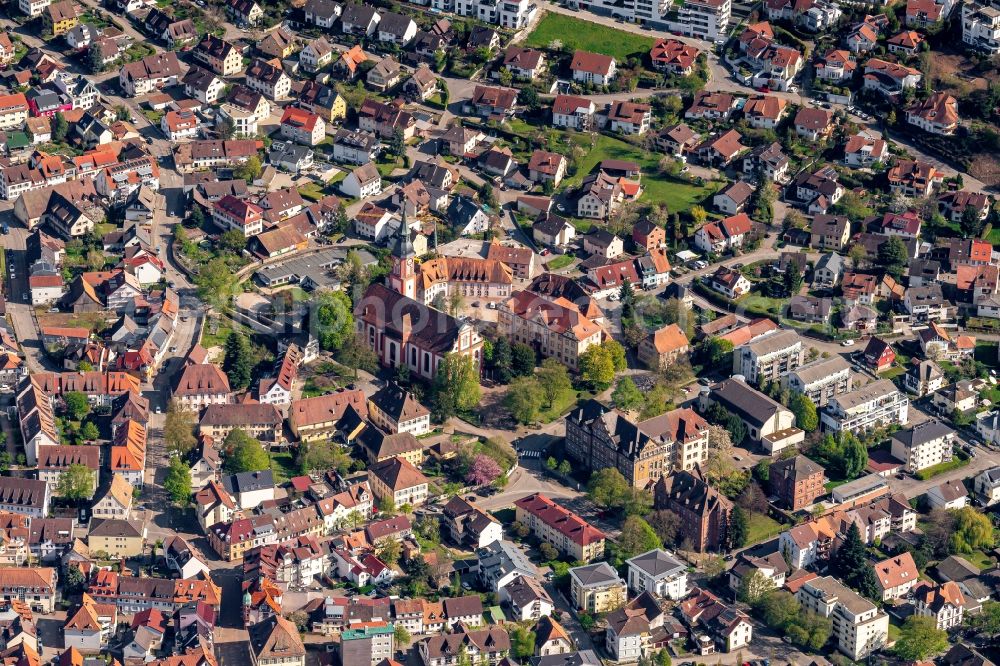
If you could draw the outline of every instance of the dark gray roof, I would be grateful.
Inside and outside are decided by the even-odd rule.
[[[917,446],[954,433],[954,430],[936,419],[932,419],[916,425],[912,428],[896,432],[891,438],[898,441],[908,447]]]
[[[235,494],[243,492],[250,492],[275,487],[271,469],[253,472],[245,472],[223,477],[222,482],[225,489],[231,494]]]
[[[747,385],[744,381],[734,378],[730,378],[712,387],[711,399],[739,416],[745,420],[759,428],[763,426],[765,422],[780,410],[784,409],[781,405],[762,393]]]
[[[627,561],[628,564],[642,570],[651,576],[657,577],[682,571],[686,568],[684,564],[667,552],[661,549],[654,549],[640,555],[635,556]]]
[[[611,565],[606,562],[600,562],[598,563],[570,569],[570,573],[578,579],[583,586],[611,584],[621,580],[617,572]]]
[[[804,478],[815,474],[824,472],[824,468],[810,459],[802,455],[796,455],[794,457],[774,462],[770,467],[770,474],[783,477],[791,475],[794,479]]]

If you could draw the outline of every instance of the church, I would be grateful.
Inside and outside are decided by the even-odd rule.
[[[355,307],[355,316],[358,330],[384,366],[392,368],[406,366],[413,375],[430,381],[435,377],[440,364],[446,354],[456,353],[472,357],[477,368],[481,362],[483,339],[474,326],[430,306],[423,300],[424,290],[409,233],[397,233],[392,252],[392,269],[386,284],[371,284]],[[405,219],[400,229],[406,229]]]

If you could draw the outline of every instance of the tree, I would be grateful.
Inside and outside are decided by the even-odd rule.
[[[73,421],[79,421],[86,417],[90,411],[90,405],[86,395],[78,391],[71,391],[63,394],[63,400],[65,407],[65,412],[68,418]]]
[[[712,337],[706,345],[706,352],[710,365],[715,366],[732,366],[732,355],[734,348],[733,343],[728,340]]]
[[[221,234],[217,242],[218,248],[223,251],[235,255],[239,255],[245,250],[247,243],[247,239],[243,232],[232,229]]]
[[[224,440],[224,469],[231,474],[245,472],[260,471],[270,469],[270,458],[259,441],[249,436],[242,429],[233,429]]]
[[[384,542],[377,551],[377,555],[379,559],[391,567],[395,565],[399,560],[402,550],[400,542],[394,539],[389,539]]]
[[[95,486],[95,472],[85,465],[76,463],[68,466],[59,477],[54,493],[68,500],[76,501],[93,497]]]
[[[982,609],[980,613],[973,615],[965,615],[967,624],[981,634],[988,637],[993,637],[1000,633],[1000,602],[994,601],[987,601],[982,604]]]
[[[866,205],[862,196],[852,191],[847,191],[841,198],[836,205],[836,209],[842,214],[846,216],[853,222],[857,222],[871,216],[873,213],[872,209]]]
[[[815,404],[807,395],[799,393],[794,396],[789,407],[795,416],[796,425],[803,430],[807,432],[812,432],[816,430],[819,424],[819,420]]]
[[[515,625],[509,635],[512,655],[521,662],[534,655],[536,637],[535,633],[523,627]]]
[[[793,296],[799,293],[803,283],[803,277],[801,272],[797,265],[793,262],[789,262],[783,278],[785,287],[789,294]]]
[[[77,566],[71,564],[66,567],[63,575],[64,593],[67,595],[75,595],[80,593],[86,589],[87,583],[87,579]]]
[[[163,487],[170,496],[172,501],[177,504],[183,505],[187,504],[192,494],[192,484],[191,480],[190,469],[180,456],[175,456],[170,459],[167,474],[163,483]]]
[[[491,363],[496,376],[496,380],[505,384],[510,382],[513,376],[512,363],[512,350],[510,344],[506,338],[500,337],[493,346],[493,351]]]
[[[481,393],[477,370],[471,357],[453,353],[447,353],[439,365],[432,389],[433,398],[432,403],[438,420],[443,421],[460,412],[469,411],[479,404]]]
[[[515,343],[511,349],[511,368],[514,375],[521,377],[528,376],[533,374],[536,362],[536,355],[534,350],[528,345],[521,343]]]
[[[446,307],[448,314],[454,317],[458,317],[464,305],[464,298],[460,290],[455,290],[448,294]]]
[[[217,133],[222,140],[227,140],[233,138],[235,127],[233,122],[220,114],[216,116],[215,128]]]
[[[623,346],[615,340],[608,339],[601,343],[601,347],[605,349],[612,361],[615,372],[624,372],[627,368],[627,363],[626,352]]]
[[[655,530],[641,517],[633,515],[628,517],[624,522],[619,540],[619,551],[622,558],[627,559],[639,554],[663,547],[663,542]]]
[[[235,173],[236,177],[245,180],[249,183],[251,183],[262,175],[262,164],[258,155],[251,155],[247,161],[236,168]]]
[[[488,181],[484,181],[478,188],[478,194],[481,203],[489,208],[493,209],[497,208],[497,203],[495,191],[492,183]]]
[[[749,518],[746,511],[741,507],[737,506],[732,510],[729,532],[729,544],[731,549],[741,548],[747,543],[749,527]]]
[[[411,636],[407,629],[400,623],[396,623],[394,626],[394,641],[397,649],[404,649],[409,643],[411,639]],[[421,556],[413,559],[418,561],[425,562]]]
[[[504,398],[504,404],[516,421],[522,424],[529,424],[537,421],[544,396],[544,393],[538,381],[531,377],[518,377],[510,386]]]
[[[228,375],[230,386],[235,389],[242,389],[249,386],[252,374],[253,366],[252,350],[248,339],[241,332],[233,330],[228,336],[225,345],[225,354],[223,362],[223,371]]]
[[[353,307],[349,297],[344,291],[320,291],[313,298],[315,317],[315,334],[323,350],[339,350],[347,340],[355,335],[355,324],[353,314]]]
[[[56,112],[56,113],[53,119],[51,133],[52,140],[56,143],[63,143],[66,139],[69,128],[68,122],[62,112]]]
[[[181,409],[175,401],[171,401],[168,407],[163,432],[163,436],[169,451],[174,452],[180,456],[184,456],[193,449],[197,442],[194,432],[195,424],[195,416],[193,412]]]
[[[642,405],[644,401],[644,397],[632,379],[626,376],[619,380],[615,389],[612,393],[611,398],[616,407],[624,411],[631,411]]]
[[[868,454],[866,446],[852,433],[847,433],[842,436],[843,456],[843,467],[846,477],[852,479],[857,477],[863,472],[867,465],[868,459]]]
[[[765,593],[755,604],[755,608],[759,613],[764,622],[771,628],[782,629],[799,617],[801,610],[800,604],[793,594],[783,589],[776,589]]]
[[[96,441],[99,437],[99,431],[96,425],[91,421],[87,421],[82,426],[79,432],[81,438],[86,441]]]
[[[225,258],[221,257],[216,257],[200,268],[195,278],[199,298],[214,307],[224,309],[228,307],[237,287],[238,281]]]
[[[965,237],[977,238],[982,231],[985,220],[981,219],[978,210],[973,206],[966,206],[960,218],[960,228]]]
[[[908,251],[904,242],[899,236],[893,235],[879,246],[877,256],[877,263],[885,269],[885,271],[897,279],[901,278],[906,267],[909,259]]]
[[[539,547],[539,550],[543,561],[552,561],[557,559],[559,555],[559,551],[551,544],[547,542],[542,542]]]
[[[977,550],[990,550],[995,546],[995,542],[993,526],[989,517],[970,506],[967,506],[952,512],[954,519],[954,527],[949,543],[950,550],[954,553],[972,553]]]
[[[680,526],[680,520],[679,515],[671,511],[657,510],[648,515],[646,519],[663,543],[669,546],[675,543]]]
[[[614,361],[603,345],[591,345],[579,356],[578,366],[582,380],[592,385],[595,390],[602,391],[608,388],[614,379],[615,373]]]
[[[477,454],[473,460],[469,471],[466,477],[466,482],[472,485],[480,486],[492,483],[503,471],[498,463],[490,457],[482,454]]]
[[[513,80],[513,75],[509,68],[505,66],[499,70],[499,81],[502,86],[509,87]]]
[[[956,516],[955,512],[948,511],[944,509],[934,509],[929,514],[924,527],[924,538],[922,544],[929,552],[932,558],[944,558],[950,554],[951,538],[955,530]]]
[[[620,471],[613,467],[608,467],[601,470],[592,476],[588,486],[588,497],[597,505],[606,508],[615,508],[621,506],[630,488],[628,483]]]
[[[403,156],[406,151],[405,137],[401,129],[396,128],[394,131],[390,139],[388,147],[388,152],[392,155],[399,157]]]
[[[739,505],[747,511],[751,516],[755,513],[766,514],[768,507],[768,502],[765,494],[761,488],[757,483],[753,482],[748,484],[738,498]]]
[[[337,358],[340,363],[353,371],[353,377],[357,378],[359,369],[374,373],[378,369],[378,358],[361,333],[355,333],[355,335],[349,336],[338,351]]]
[[[558,397],[572,389],[572,383],[566,366],[553,358],[546,358],[543,362],[541,368],[537,371],[535,376],[538,382],[547,406],[551,408]]]
[[[945,650],[949,645],[947,632],[937,628],[936,619],[924,616],[912,615],[904,622],[893,650],[897,657],[907,662],[914,662],[923,661]]]
[[[758,569],[752,569],[742,577],[737,594],[739,600],[745,603],[751,604],[755,604],[759,601],[766,595],[775,589],[775,585],[773,580]]]

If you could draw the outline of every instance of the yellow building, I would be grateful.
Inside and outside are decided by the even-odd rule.
[[[91,524],[87,539],[89,548],[91,553],[103,551],[112,559],[118,559],[142,555],[144,551],[146,532],[145,526],[141,520],[107,519],[94,519]]]
[[[70,0],[61,0],[63,1],[53,3],[48,6],[43,14],[43,18],[45,26],[54,37],[61,36],[77,25],[79,21],[76,5]]]
[[[417,506],[424,504],[428,498],[428,479],[409,462],[399,457],[393,457],[371,466],[369,470],[368,481],[374,495],[381,501],[391,499],[396,508],[404,505]]]
[[[343,389],[334,393],[292,401],[288,413],[288,421],[293,434],[299,439],[306,442],[329,439],[338,431],[338,423],[351,407],[355,417],[353,421],[362,422],[367,415],[367,398],[362,390],[358,389],[349,390]]]
[[[571,578],[571,599],[575,609],[584,610],[592,614],[609,612],[620,608],[627,600],[627,585],[619,576],[616,570],[605,561],[600,563],[573,568],[569,570]]]
[[[101,498],[96,501],[92,507],[92,517],[98,519],[127,519],[131,510],[133,498],[133,487],[121,474],[112,474],[112,481],[110,486]]]

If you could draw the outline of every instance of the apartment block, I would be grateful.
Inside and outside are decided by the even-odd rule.
[[[832,398],[850,391],[852,384],[850,364],[839,354],[825,359],[820,358],[810,363],[805,364],[789,372],[783,379],[784,387],[791,391],[803,394],[811,400],[818,408],[826,405]]]
[[[906,472],[914,473],[941,463],[951,461],[956,437],[954,430],[935,419],[921,423],[912,428],[896,432],[892,437],[891,450],[893,457],[905,463]]]
[[[561,552],[578,560],[588,562],[603,556],[605,548],[605,534],[585,521],[581,517],[556,503],[544,495],[537,493],[525,497],[515,502],[516,520],[529,527],[534,535],[541,540],[550,543]]]
[[[571,586],[571,600],[576,610],[585,610],[591,614],[609,612],[617,609],[627,601],[627,587],[625,581],[620,578],[616,570],[605,562],[569,569]]]
[[[962,4],[962,40],[964,44],[988,54],[993,55],[1000,53],[1000,9],[990,4],[984,4],[972,2]]]
[[[889,617],[877,605],[864,598],[832,577],[828,576],[807,581],[795,595],[803,608],[830,619],[832,623],[832,637],[836,640],[838,649],[852,660],[859,661],[883,646],[888,639]]]
[[[793,330],[779,330],[758,340],[737,348],[733,355],[733,374],[741,374],[750,383],[762,386],[768,382],[778,382],[782,377],[804,364],[805,350],[801,337]]]
[[[668,21],[669,29],[690,36],[712,41],[724,40],[731,17],[732,4],[730,0],[686,0],[678,9],[676,18]]]
[[[824,431],[857,433],[867,429],[896,423],[902,425],[908,422],[909,399],[889,380],[882,379],[831,399],[821,412],[821,426]]]

